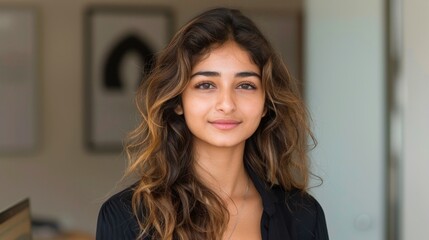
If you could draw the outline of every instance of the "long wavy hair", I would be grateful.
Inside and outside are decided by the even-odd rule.
[[[290,76],[287,69],[270,44],[250,19],[246,17],[238,10],[222,8],[217,8],[203,13],[193,19],[179,30],[165,49],[156,57],[154,68],[139,88],[136,97],[136,103],[142,119],[140,125],[130,133],[126,148],[129,163],[127,174],[138,176],[139,180],[135,186],[131,205],[140,227],[139,239],[149,235],[153,239],[220,239],[225,231],[229,218],[229,213],[221,198],[198,179],[194,167],[193,136],[187,127],[183,116],[177,115],[174,110],[181,102],[181,94],[189,82],[192,68],[198,61],[213,49],[228,41],[234,41],[250,54],[252,60],[262,71],[262,86],[265,92],[265,107],[267,111],[255,133],[246,142],[244,156],[247,165],[268,185],[278,184],[286,190],[298,189],[305,193],[308,186],[309,170],[307,155],[309,137],[314,140],[307,119],[307,111],[300,96],[299,88],[294,80]]]

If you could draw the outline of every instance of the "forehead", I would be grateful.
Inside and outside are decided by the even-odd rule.
[[[221,45],[215,45],[209,48],[207,52],[203,54],[195,60],[192,68],[192,72],[199,70],[202,68],[217,68],[220,70],[224,70],[234,68],[241,68],[254,71],[260,72],[259,68],[253,61],[249,52],[235,42],[233,41],[229,41]]]

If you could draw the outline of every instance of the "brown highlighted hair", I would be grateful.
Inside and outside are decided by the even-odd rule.
[[[244,161],[262,179],[269,185],[278,184],[286,190],[298,189],[305,192],[308,186],[309,171],[307,153],[309,137],[314,140],[308,125],[306,108],[303,103],[296,83],[290,76],[284,64],[252,21],[246,17],[238,10],[222,8],[217,8],[203,13],[193,19],[179,30],[168,45],[157,57],[152,71],[137,91],[136,102],[142,119],[141,123],[130,135],[126,147],[129,163],[127,174],[137,175],[139,179],[134,191],[133,200],[133,210],[138,220],[140,228],[140,237],[149,235],[154,239],[220,239],[225,231],[229,218],[229,214],[221,199],[198,179],[195,174],[192,141],[193,137],[186,125],[184,118],[176,114],[174,110],[181,102],[181,95],[188,83],[193,66],[208,52],[228,41],[234,41],[250,54],[252,60],[262,71],[262,85],[266,95],[265,105],[267,112],[255,133],[246,141]]]

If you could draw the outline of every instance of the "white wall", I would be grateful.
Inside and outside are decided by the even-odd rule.
[[[403,173],[403,194],[402,217],[403,231],[402,236],[402,240],[426,239],[429,220],[429,189],[428,185],[429,179],[429,94],[429,29],[426,24],[429,23],[429,1],[415,0],[404,0],[403,5],[404,9],[403,14],[403,19],[404,23],[403,28],[404,35],[403,46],[403,51],[404,58],[401,66],[402,78],[405,87],[402,91],[404,95],[404,136]]]
[[[373,135],[384,128],[379,123],[370,128],[362,128],[363,124],[368,124],[382,113],[383,102],[373,97],[381,98],[380,81],[383,76],[373,72],[383,70],[380,57],[380,46],[373,45],[383,32],[382,11],[381,4],[385,1],[354,1],[332,0],[323,1],[307,0],[305,8],[307,19],[306,57],[307,61],[307,94],[315,125],[315,132],[320,144],[313,154],[313,159],[317,164],[318,172],[325,180],[324,185],[315,191],[325,208],[331,239],[384,239],[382,231],[382,211],[385,207],[378,197],[385,192],[384,185],[377,180],[373,173],[385,174],[386,167],[382,166],[379,161],[382,155],[375,159],[364,155],[372,152],[374,145],[381,149],[379,138]],[[429,2],[418,0],[402,0],[400,13],[395,23],[402,23],[402,58],[398,69],[400,82],[395,90],[396,117],[394,125],[394,151],[399,157],[399,187],[399,229],[394,229],[401,234],[396,239],[410,240],[427,238],[427,228],[429,221],[429,189],[426,185],[429,180],[429,93],[429,30],[426,25],[429,21]],[[353,225],[351,212],[365,211],[365,209],[378,212],[378,219],[375,223],[378,230],[366,233],[358,232]],[[371,89],[363,89],[355,82],[364,82],[370,85],[369,81],[379,83]],[[361,104],[371,100],[375,100],[371,106],[363,110]],[[352,112],[358,113],[351,119]],[[357,136],[361,141],[355,142]],[[364,168],[365,161],[368,166]]]
[[[385,89],[384,33],[383,0],[323,0],[307,0],[305,5],[306,17],[306,37],[305,41],[306,97],[314,123],[314,132],[320,144],[311,153],[315,173],[324,179],[323,185],[313,190],[325,210],[331,239],[336,240],[344,239],[351,240],[383,240],[385,233],[385,197],[385,165],[386,158],[385,147],[386,142]]]
[[[108,1],[82,0],[0,0],[0,6],[31,6],[38,10],[39,16],[40,53],[39,106],[38,114],[40,126],[37,151],[32,153],[13,155],[0,155],[0,210],[23,198],[30,197],[34,216],[50,217],[59,220],[63,227],[69,230],[77,230],[94,233],[97,215],[100,204],[108,193],[115,190],[114,186],[122,175],[125,165],[124,157],[120,154],[96,154],[86,151],[83,142],[83,106],[84,88],[83,75],[83,12],[86,6],[92,3],[132,4],[170,6],[176,15],[177,25],[180,25],[200,11],[211,6],[223,5],[233,7],[243,6],[251,10],[267,10],[298,9],[302,6],[299,0],[286,3],[282,0],[250,1],[242,0],[232,1],[208,1],[188,0],[184,1],[152,0],[112,0]]]

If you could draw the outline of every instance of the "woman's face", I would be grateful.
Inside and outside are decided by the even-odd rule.
[[[192,71],[191,78],[186,88],[182,94],[182,109],[179,108],[175,111],[179,113],[183,112],[187,125],[194,137],[194,146],[199,147],[209,146],[212,147],[233,147],[241,145],[255,132],[264,114],[264,108],[265,94],[261,82],[261,72],[258,66],[252,62],[249,54],[238,46],[235,42],[229,41],[221,46],[213,49],[194,66]]]

